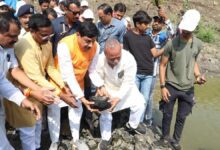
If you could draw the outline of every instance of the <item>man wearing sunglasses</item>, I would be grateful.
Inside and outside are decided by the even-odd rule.
[[[53,20],[52,24],[54,32],[54,36],[51,40],[51,41],[53,44],[53,54],[55,57],[57,50],[57,45],[58,41],[59,41],[64,37],[71,34],[75,33],[80,23],[79,21],[80,11],[80,2],[77,0],[65,0],[64,2],[63,0],[64,8],[64,16],[62,16],[54,20]]]

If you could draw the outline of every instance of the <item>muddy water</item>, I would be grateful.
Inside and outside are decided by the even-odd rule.
[[[183,133],[181,144],[182,144],[184,150],[220,150],[220,78],[208,78],[208,81],[206,85],[200,86],[196,86],[196,100],[197,102],[193,109],[193,111],[191,115],[187,118],[185,126]],[[160,96],[159,90],[157,90],[155,94],[155,101],[154,99],[155,109],[154,114],[156,123],[159,124],[161,123],[161,113],[157,110],[158,106],[157,104]],[[171,124],[174,124],[174,120],[173,118],[173,123]]]

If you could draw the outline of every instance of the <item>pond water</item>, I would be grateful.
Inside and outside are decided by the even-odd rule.
[[[196,98],[196,105],[194,106],[192,114],[187,117],[187,118],[181,142],[182,146],[184,150],[220,150],[220,79],[219,77],[217,78],[207,78],[208,82],[204,85],[200,86],[196,86],[195,92]],[[161,114],[158,110],[158,101],[160,98],[160,93],[159,88],[156,88],[155,94],[155,98],[154,102],[155,106],[154,116],[156,124],[160,124],[161,122],[162,115]],[[174,125],[175,118],[173,118],[173,123],[171,124]],[[173,132],[173,131],[172,129],[171,136]]]

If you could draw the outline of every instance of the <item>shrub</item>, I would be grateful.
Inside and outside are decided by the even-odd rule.
[[[210,43],[215,41],[215,37],[216,33],[217,32],[215,28],[210,26],[210,25],[199,24],[199,25],[196,31],[196,36],[203,41],[206,42]]]

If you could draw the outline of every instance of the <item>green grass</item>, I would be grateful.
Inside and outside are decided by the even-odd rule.
[[[210,25],[206,25],[202,23],[200,24],[199,25],[196,31],[196,33],[197,37],[203,41],[203,42],[212,43],[215,41],[215,38],[217,34],[216,28]]]

